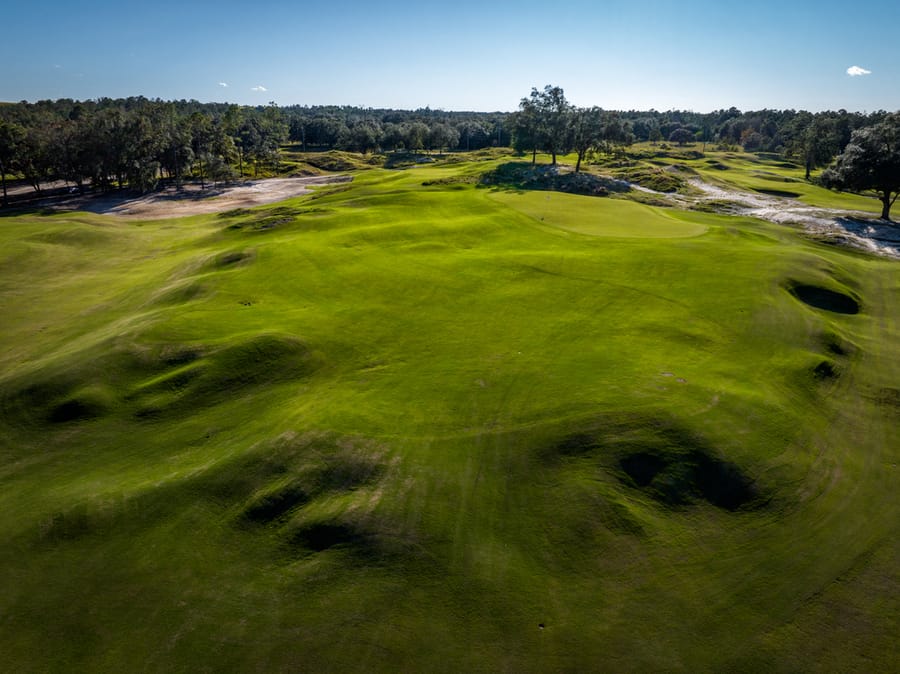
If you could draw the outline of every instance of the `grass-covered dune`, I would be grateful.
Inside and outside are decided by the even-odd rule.
[[[82,213],[0,217],[0,652],[7,671],[896,671],[898,667],[898,425],[900,406],[900,278],[897,263],[809,241],[795,230],[748,219],[655,208],[620,200],[478,188],[470,179],[485,166],[463,164],[396,171],[366,170],[349,183],[269,207],[179,220],[138,223]]]

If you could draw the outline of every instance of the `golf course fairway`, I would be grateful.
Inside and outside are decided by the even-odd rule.
[[[138,221],[85,213],[18,213],[0,220],[0,669],[17,673],[91,671],[217,672],[898,671],[900,349],[898,262],[812,241],[797,229],[746,218],[652,207],[621,199],[483,188],[471,179],[484,166],[460,165],[357,172],[352,181],[268,206],[168,220]]]

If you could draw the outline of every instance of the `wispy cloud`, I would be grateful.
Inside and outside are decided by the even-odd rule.
[[[251,90],[257,92],[266,92],[267,88],[261,85],[257,85],[257,86],[252,87]]]
[[[849,76],[854,77],[867,75],[871,74],[871,71],[855,65],[848,68],[846,72]]]
[[[218,84],[220,87],[227,88],[229,85],[225,82],[219,82]]]

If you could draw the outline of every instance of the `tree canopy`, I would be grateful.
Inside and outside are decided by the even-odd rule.
[[[882,205],[881,219],[890,220],[890,209],[900,193],[900,113],[894,113],[875,125],[854,131],[849,142],[833,168],[823,172],[822,183],[829,187],[859,191],[873,190],[877,193]]]
[[[477,150],[493,146],[512,147],[535,158],[539,151],[547,152],[555,162],[561,153],[577,152],[576,171],[591,154],[612,153],[634,141],[660,142],[678,130],[730,150],[742,145],[748,151],[776,152],[805,163],[808,171],[828,164],[846,148],[854,131],[885,121],[889,114],[881,110],[867,115],[844,111],[812,113],[792,110],[766,110],[743,112],[735,108],[707,113],[688,111],[613,111],[572,106],[559,86],[548,85],[523,98],[515,113],[462,111],[377,109],[352,106],[239,106],[231,104],[152,100],[140,97],[78,101],[64,99],[0,104],[0,179],[21,178],[38,192],[50,181],[65,180],[82,188],[151,190],[163,179],[179,184],[187,177],[225,181],[235,174],[243,176],[248,165],[255,176],[263,169],[278,170],[280,147],[288,140],[303,150],[344,150],[361,152]]]

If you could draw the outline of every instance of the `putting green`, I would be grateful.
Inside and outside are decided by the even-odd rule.
[[[537,191],[528,193],[496,192],[491,197],[547,225],[568,231],[589,236],[625,238],[676,238],[693,237],[705,233],[706,227],[697,223],[678,220],[668,215],[664,210],[629,201],[552,192]]]

